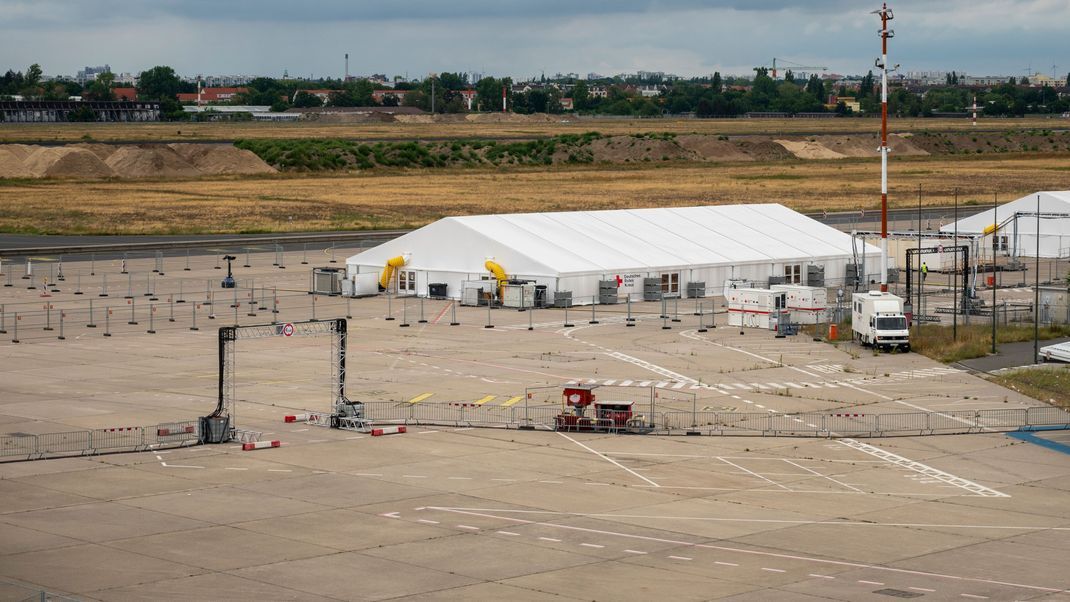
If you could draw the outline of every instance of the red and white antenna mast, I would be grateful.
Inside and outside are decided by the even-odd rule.
[[[972,111],[972,125],[975,126],[977,125],[977,111],[983,109],[983,106],[978,106],[976,96],[973,96],[973,102],[971,106],[966,107]]]
[[[888,66],[888,39],[894,37],[894,31],[888,28],[888,22],[894,18],[892,10],[884,3],[880,9],[871,13],[880,15],[882,27],[879,32],[882,42],[882,55],[876,62],[875,66],[881,70],[881,110],[882,114],[881,131],[881,143],[880,147],[882,171],[881,182],[881,255],[880,292],[887,292],[888,288],[887,202],[888,186],[888,156],[889,150],[887,138]]]

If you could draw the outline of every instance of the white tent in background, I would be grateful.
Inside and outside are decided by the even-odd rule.
[[[408,259],[391,286],[400,294],[427,295],[430,283],[446,283],[448,297],[461,298],[466,282],[490,277],[484,263],[489,259],[501,266],[510,278],[529,280],[546,287],[546,298],[552,302],[556,291],[571,291],[574,304],[590,303],[599,293],[599,282],[614,281],[620,295],[631,293],[641,298],[645,278],[659,279],[666,294],[686,296],[687,283],[704,282],[708,290],[719,290],[729,278],[767,283],[769,277],[787,277],[788,282],[806,283],[808,265],[821,265],[829,287],[843,283],[847,265],[864,252],[861,240],[853,250],[851,236],[778,204],[740,205],[447,217],[347,259],[348,277],[367,272],[381,273],[387,261],[401,255]],[[865,244],[866,273],[873,279],[879,272],[879,249]]]
[[[984,234],[995,222],[999,224],[998,249],[1014,257],[1037,257],[1037,201],[1039,196],[1041,217],[1039,225],[1040,239],[1040,257],[1070,257],[1070,191],[1044,191],[1031,194],[980,213],[962,219],[957,222],[959,236],[976,236]],[[988,233],[983,240],[984,248],[993,249],[992,233]],[[954,233],[956,226],[954,222],[939,228],[942,233]]]

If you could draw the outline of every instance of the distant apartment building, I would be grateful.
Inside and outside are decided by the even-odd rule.
[[[93,67],[87,66],[77,72],[75,79],[78,83],[84,86],[88,82],[95,81],[100,74],[112,72],[111,71],[110,65],[104,64],[106,65]]]

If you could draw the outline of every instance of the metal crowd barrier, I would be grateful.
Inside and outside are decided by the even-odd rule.
[[[792,414],[751,412],[673,411],[658,412],[652,417],[656,434],[679,434],[696,433],[709,435],[851,437],[868,436],[923,435],[1026,430],[1033,428],[1070,428],[1070,413],[1057,407],[1034,407],[1030,408],[967,410],[934,412],[877,413],[844,411],[815,412]],[[365,408],[367,419],[377,423],[456,426],[482,426],[502,428],[542,428],[552,430],[556,428],[556,416],[562,411],[556,406],[476,406],[460,403],[425,403],[367,402]]]
[[[40,459],[52,457],[86,455],[104,452],[127,451],[139,451],[156,447],[182,446],[198,442],[200,438],[198,419],[147,426],[126,427],[37,434],[0,435],[0,460]]]

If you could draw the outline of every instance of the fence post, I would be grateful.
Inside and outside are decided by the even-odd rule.
[[[312,298],[312,313],[311,320],[309,321],[314,321],[312,322],[318,321],[316,317],[316,299],[317,295],[313,293]]]
[[[106,273],[102,275],[102,292],[97,296],[102,297],[108,297],[107,275]]]
[[[10,268],[6,274],[6,280],[3,286],[6,287],[13,287],[13,281],[12,283],[13,273],[11,269]]]
[[[212,302],[214,298],[214,292],[209,292],[209,300],[207,303],[210,308],[210,313],[208,317],[210,319],[215,319],[214,309],[215,307],[214,303]]]
[[[31,279],[33,275],[32,266],[32,260],[29,258],[27,258],[25,268],[24,275],[21,279]]]
[[[52,331],[53,329],[51,326],[51,318],[50,320],[52,305],[51,303],[45,303],[46,317],[46,324],[44,328],[45,331]]]
[[[631,293],[626,294],[626,304],[627,308],[626,327],[635,327],[635,320],[632,316],[631,299]]]
[[[179,278],[178,284],[179,282],[179,287],[178,296],[174,303],[185,303],[183,291],[183,280]]]
[[[243,265],[244,268],[249,268],[251,267],[250,260],[250,255],[249,248],[245,246],[245,261]]]
[[[95,253],[91,253],[91,260],[90,275],[93,276],[95,275]]]
[[[126,272],[128,276],[128,290],[125,298],[129,299],[133,298],[132,289],[132,272]]]
[[[574,324],[569,322],[568,317],[569,308],[571,305],[571,301],[565,303],[565,313],[563,327],[567,328],[574,327]]]
[[[146,333],[152,334],[156,334],[156,331],[154,327],[154,314],[156,310],[155,306],[152,304],[150,304],[149,309],[149,316],[150,320],[149,324],[149,328]]]
[[[0,303],[0,334],[7,334],[5,319],[6,319],[4,305]]]
[[[351,297],[347,296],[346,299],[346,318],[348,319],[352,319],[351,310]]]
[[[420,305],[420,316],[418,322],[422,324],[428,322],[425,318],[424,311],[424,303],[425,297],[419,297]],[[333,246],[332,249],[333,251]]]
[[[156,294],[156,290],[155,286],[156,282],[156,277],[154,274],[150,282],[150,286],[149,301],[157,301],[159,300]]]
[[[111,311],[110,307],[105,307],[105,330],[103,334],[104,337],[111,337],[110,328],[110,319]]]
[[[679,297],[674,297],[674,310],[673,315],[672,322],[676,323],[680,323],[682,321],[679,317]]]
[[[186,248],[186,259],[185,266],[182,271],[191,271],[190,264],[190,250]]]
[[[531,331],[533,330],[533,314],[535,313],[535,309],[534,306],[528,310],[529,322],[528,326],[528,330]]]
[[[303,243],[302,258],[301,263],[302,265],[306,265],[308,264],[307,257],[307,243]]]
[[[704,303],[700,303],[696,302],[698,309],[697,315],[699,316],[699,327],[697,332],[701,333],[708,332],[704,324]]]
[[[83,293],[80,286],[81,273],[80,270],[76,276],[76,288],[73,294],[76,295],[82,295]]]
[[[386,291],[387,307],[387,314],[384,319],[387,321],[392,321],[396,319],[392,315],[392,302],[391,298],[392,298],[391,292],[388,290]]]
[[[172,294],[169,298],[169,319],[168,321],[172,323],[176,321],[174,315],[174,298]]]
[[[277,286],[273,288],[273,305],[272,314],[279,314],[278,306],[277,293]]]
[[[61,308],[59,318],[59,333],[58,340],[65,340],[64,329],[64,323],[65,313]]]
[[[239,325],[238,310],[238,306],[236,303],[233,307],[234,319],[234,325],[237,326]]]
[[[403,315],[402,322],[398,327],[409,327],[410,325],[407,319],[407,301],[408,297],[402,297],[403,309]]]
[[[331,258],[328,263],[337,263],[335,256],[335,251],[336,243],[332,242],[331,247]]]
[[[193,303],[192,308],[192,324],[190,328],[191,331],[195,331],[199,330],[196,323],[196,312],[198,305],[197,303]]]
[[[592,294],[591,313],[591,318],[588,324],[599,324],[596,314],[596,308],[598,297]]]
[[[12,343],[19,343],[18,334],[18,325],[19,317],[17,312],[14,312],[13,329],[13,334]]]
[[[131,308],[131,314],[130,321],[127,323],[130,325],[137,325],[138,323],[135,317],[135,305],[136,299],[131,298],[128,302]]]
[[[94,318],[93,299],[89,299],[89,319],[86,325],[87,328],[96,328],[97,325],[94,322]]]
[[[450,325],[455,326],[461,324],[457,321],[456,314],[456,300],[451,300],[451,320]]]

